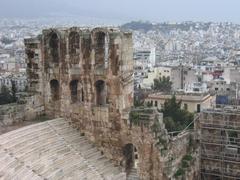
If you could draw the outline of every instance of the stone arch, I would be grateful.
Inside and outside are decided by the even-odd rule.
[[[107,32],[102,31],[100,30],[96,30],[96,32],[94,32],[94,39],[95,61],[95,68],[98,69],[104,69],[108,64],[108,43]]]
[[[54,102],[55,101],[59,100],[60,96],[60,88],[58,80],[54,79],[50,81],[50,86],[51,94],[51,98]]]
[[[80,36],[78,32],[74,31],[72,31],[71,33],[70,31],[69,38],[69,48],[70,62],[74,64],[78,63],[79,61],[79,57],[80,41]]]
[[[126,169],[127,174],[128,173],[133,169],[137,169],[138,167],[138,161],[139,157],[138,156],[138,152],[136,146],[135,146],[131,143],[126,144],[123,148],[122,153],[123,151],[124,160],[124,164],[123,164]]]
[[[91,57],[92,45],[92,41],[90,32],[84,32],[83,36],[81,40],[81,51],[83,59],[83,67],[85,71],[86,71],[90,70],[91,66]]]
[[[52,32],[50,35],[49,41],[50,55],[52,62],[57,63],[59,63],[59,58],[60,58],[59,54],[60,46],[60,41],[58,36],[56,32]]]
[[[107,94],[107,90],[105,81],[101,80],[97,80],[99,81],[96,81],[95,85],[96,93],[96,105],[98,106],[102,106],[106,105]]]

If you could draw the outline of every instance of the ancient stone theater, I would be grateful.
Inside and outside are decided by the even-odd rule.
[[[162,120],[162,114],[153,108],[133,108],[133,49],[132,34],[116,28],[83,28],[73,27],[71,28],[57,28],[43,30],[41,35],[35,38],[25,39],[28,82],[28,89],[31,96],[26,105],[26,112],[34,117],[46,115],[52,120],[29,126],[0,136],[1,140],[0,149],[5,158],[0,159],[4,164],[1,168],[0,174],[3,179],[51,179],[86,179],[90,180],[101,179],[122,179],[165,180],[177,177],[176,173],[183,157],[189,152],[190,133],[184,132],[172,139],[168,134]],[[196,179],[197,166],[189,166],[188,172],[184,174],[185,179]]]

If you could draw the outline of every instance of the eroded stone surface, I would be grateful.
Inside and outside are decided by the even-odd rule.
[[[46,121],[46,122],[28,126],[5,134],[0,136],[0,148],[1,158],[0,173],[2,179],[60,179],[76,179],[101,180],[105,179],[122,180],[126,179],[126,175],[120,167],[114,167],[114,164],[101,154],[101,152],[83,136],[81,136],[81,133],[72,127],[63,119],[55,119],[57,120]]]
[[[167,172],[166,168],[172,156],[176,159],[173,166],[178,165],[180,160],[186,152],[186,145],[189,138],[189,134],[179,139],[184,143],[174,142],[171,143],[163,124],[160,115],[157,111],[151,111],[152,115],[146,117],[146,121],[136,124],[130,122],[129,114],[133,105],[133,53],[132,34],[128,32],[123,32],[118,29],[108,28],[101,28],[87,29],[74,27],[69,29],[50,29],[44,30],[40,36],[34,39],[29,39],[25,40],[28,68],[29,88],[35,95],[34,97],[39,107],[44,107],[44,111],[48,116],[64,118],[76,127],[91,141],[110,159],[116,164],[126,168],[127,173],[131,172],[128,167],[136,169],[137,175],[142,179],[167,179],[171,178],[176,170],[176,166],[171,172]],[[159,128],[158,132],[153,132],[152,128],[155,122],[159,122]],[[163,142],[161,142],[159,148],[159,137],[161,137]],[[175,149],[175,145],[179,148],[181,154]],[[162,143],[164,142],[169,143],[168,145]],[[165,150],[165,154],[161,152]]]

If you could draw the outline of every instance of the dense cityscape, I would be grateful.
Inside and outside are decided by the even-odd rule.
[[[139,21],[124,24],[120,28],[133,31],[135,72],[134,74],[135,88],[139,87],[150,90],[154,83],[154,79],[158,79],[164,76],[169,78],[172,83],[172,88],[173,92],[179,91],[187,93],[204,93],[209,92],[218,95],[218,102],[227,101],[238,104],[238,101],[229,101],[232,100],[238,100],[238,86],[240,74],[238,66],[240,63],[240,25],[229,23],[205,23],[201,22],[165,23],[154,24],[149,22],[143,22]],[[54,19],[48,20],[43,19],[33,20],[2,19],[0,22],[0,47],[1,87],[4,85],[11,89],[11,83],[16,81],[17,87],[19,91],[24,91],[27,85],[25,55],[24,38],[37,36],[43,28],[63,26],[70,27],[77,22],[67,22]],[[183,68],[185,74],[192,74],[186,78],[180,76],[176,77],[175,74]]]
[[[83,174],[84,179],[122,179],[135,180],[139,179],[188,180],[201,179],[212,180],[239,179],[240,175],[239,163],[240,159],[239,113],[240,97],[240,24],[228,22],[164,22],[134,21],[119,25],[100,24],[101,28],[96,28],[96,24],[84,24],[77,20],[65,18],[31,19],[1,18],[0,26],[0,132],[3,143],[0,147],[5,146],[4,153],[26,164],[26,169],[31,169],[31,175],[25,174],[24,178],[37,176],[41,179],[63,179],[67,177],[78,178]],[[51,143],[56,143],[56,148],[61,148],[56,139],[62,139],[71,153],[63,155],[66,166],[63,162],[52,163],[51,156],[42,157],[44,150],[35,151],[35,140],[21,130],[11,131],[26,125],[26,130],[32,130],[41,143],[47,143],[39,137],[43,130],[50,143],[45,144],[47,148],[51,149]],[[14,141],[21,137],[26,137],[25,141],[33,150],[33,154],[23,151],[25,147],[20,147],[21,143]],[[11,169],[7,165],[2,168],[5,179],[12,179]],[[73,167],[77,158],[86,164],[86,169],[82,170],[80,166]],[[54,138],[46,132],[44,128],[54,132]],[[43,169],[49,166],[54,169],[53,173]],[[35,156],[39,156],[42,161],[39,165]],[[18,179],[22,174],[16,170]],[[13,148],[23,148],[22,152]],[[73,163],[68,162],[68,154]],[[66,149],[62,149],[58,151],[65,153]],[[30,126],[37,127],[35,132]],[[72,128],[78,129],[73,134]],[[47,163],[40,168],[41,163]],[[16,133],[11,135],[8,131]],[[11,162],[3,158],[7,163]],[[76,169],[76,173],[70,174]]]

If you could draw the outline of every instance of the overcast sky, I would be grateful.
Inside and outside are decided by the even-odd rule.
[[[9,17],[34,17],[54,15],[64,15],[62,16],[72,15],[90,17],[96,17],[106,19],[112,19],[125,21],[138,20],[146,20],[158,22],[169,21],[186,21],[190,20],[199,21],[217,21],[219,22],[228,21],[240,23],[240,0],[0,0],[0,16]]]

